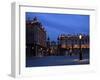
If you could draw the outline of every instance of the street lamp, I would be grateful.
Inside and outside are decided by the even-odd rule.
[[[73,48],[74,42],[73,44],[74,38],[74,36],[72,36],[71,41],[72,47],[72,51],[71,56],[73,53]]]
[[[80,47],[79,59],[80,60],[82,60],[82,52],[81,45],[82,35],[80,33],[79,38],[79,47],[80,45],[79,49]]]
[[[79,37],[80,41],[82,39],[82,35],[80,33]]]

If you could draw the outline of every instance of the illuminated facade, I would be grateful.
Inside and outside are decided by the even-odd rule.
[[[79,50],[80,46],[79,41],[80,43],[79,39],[79,35],[67,35],[63,34],[58,37],[60,39],[58,39],[59,53],[62,55],[73,53],[75,54],[76,53],[77,54]],[[81,43],[81,47],[83,51],[89,51],[89,35],[82,35]]]

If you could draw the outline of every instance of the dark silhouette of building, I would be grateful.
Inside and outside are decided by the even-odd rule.
[[[36,16],[33,20],[30,20],[26,21],[26,56],[43,56],[45,54],[46,48],[46,32],[41,23],[40,21],[39,23],[39,21]]]

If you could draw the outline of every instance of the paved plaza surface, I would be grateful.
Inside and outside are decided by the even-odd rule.
[[[26,59],[26,67],[35,67],[48,66],[54,66],[67,65],[76,65],[89,64],[89,55],[83,55],[83,59],[81,60],[79,60],[79,56],[78,55],[76,56],[47,56],[35,57],[31,57]]]

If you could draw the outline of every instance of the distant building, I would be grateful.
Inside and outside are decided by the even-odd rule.
[[[50,41],[50,38],[48,36],[47,43],[47,56],[53,55],[57,55],[57,46],[58,46],[56,41]]]
[[[42,25],[37,18],[36,16],[34,19],[30,21],[26,21],[26,55],[29,56],[41,56],[45,53],[46,47],[46,32]]]
[[[45,55],[49,56],[50,54],[50,52],[51,48],[50,50],[51,43],[50,42],[50,38],[48,36],[47,43],[47,54]]]
[[[53,55],[57,55],[57,46],[58,46],[56,42],[55,41],[51,41],[50,50],[50,54]]]
[[[77,54],[79,50],[80,47],[79,42],[79,35],[67,35],[63,34],[58,37],[59,38],[58,41],[59,54],[62,55],[66,55],[72,53],[76,54],[75,53]],[[85,51],[89,51],[89,35],[82,35],[81,46],[82,50]]]

